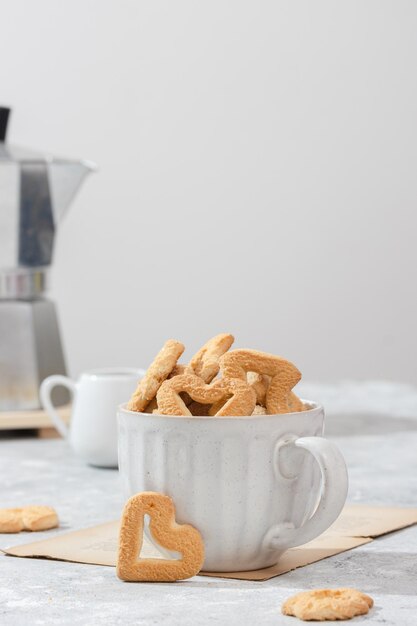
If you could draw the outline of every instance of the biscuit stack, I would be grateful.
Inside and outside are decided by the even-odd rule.
[[[235,338],[229,334],[219,334],[208,341],[193,357],[187,366],[178,362],[185,349],[183,344],[175,340],[168,340],[164,345],[139,383],[127,406],[128,410],[137,412],[181,416],[214,416],[218,417],[280,414],[306,410],[307,408],[292,390],[301,378],[301,373],[291,362],[281,357],[259,351],[247,349],[230,350]]]

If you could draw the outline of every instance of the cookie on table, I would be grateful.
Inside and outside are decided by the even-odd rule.
[[[282,614],[293,616],[305,621],[326,621],[347,620],[359,615],[367,614],[369,610],[373,605],[373,601],[371,597],[355,589],[349,588],[341,588],[337,589],[320,589],[302,592],[295,595],[286,600],[282,606]]]
[[[24,507],[9,509],[0,509],[0,533],[17,533],[23,530],[36,531],[48,530],[57,527],[59,523],[58,517],[56,511],[51,507],[40,505],[33,505]]]
[[[142,492],[131,497],[127,502],[123,511],[120,529],[118,556],[116,572],[118,577],[122,580],[130,582],[169,582],[186,579],[195,575],[200,571],[204,561],[204,544],[201,536],[197,529],[188,524],[178,524],[175,519],[175,509],[173,501],[169,496],[155,492]],[[149,531],[158,544],[168,550],[182,553],[179,559],[140,558],[143,539],[144,521],[144,515],[150,515]]]

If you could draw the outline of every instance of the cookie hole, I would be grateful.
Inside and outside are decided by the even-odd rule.
[[[147,558],[151,557],[156,558],[178,560],[182,560],[182,553],[175,551],[171,551],[160,545],[158,541],[153,536],[149,526],[151,519],[150,515],[146,514],[144,516],[144,534],[147,540],[147,545],[144,545],[138,557]]]

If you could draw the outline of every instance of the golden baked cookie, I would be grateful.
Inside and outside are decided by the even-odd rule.
[[[204,544],[200,534],[195,528],[187,524],[178,524],[175,520],[175,509],[172,499],[165,495],[153,492],[144,492],[135,495],[128,500],[123,512],[120,530],[117,566],[117,576],[124,581],[154,581],[167,582],[189,578],[199,573],[204,561]],[[151,558],[141,559],[139,555],[142,546],[144,519],[145,514],[150,515],[150,523],[149,528],[153,538],[165,549],[181,553],[181,559],[177,560]]]
[[[191,370],[189,373],[193,373],[203,379],[204,382],[209,383],[213,380],[218,373],[220,368],[219,363],[219,358],[230,348],[234,341],[234,337],[230,334],[220,334],[210,339],[206,344],[205,343],[193,357],[190,362],[186,373]]]
[[[155,412],[155,413],[159,412],[156,410],[158,409],[156,397],[150,401],[143,410],[143,413],[151,414]]]
[[[174,367],[171,373],[169,374],[168,379],[172,378],[172,377],[186,373],[187,367],[187,365],[181,363],[177,363]]]
[[[163,347],[157,355],[144,376],[139,382],[136,390],[132,396],[127,406],[127,410],[142,412],[155,397],[159,388],[173,370],[185,348],[183,344],[175,340],[170,339],[166,342]]]
[[[168,377],[169,380],[175,376],[181,375],[187,373],[192,373],[191,369],[187,365],[180,363],[178,363],[174,368],[170,375]],[[182,393],[181,396],[186,406],[188,406],[194,401],[186,393]]]
[[[282,613],[285,615],[290,615],[306,621],[344,620],[353,618],[355,616],[367,614],[369,610],[373,605],[373,601],[371,597],[355,589],[347,588],[342,588],[338,589],[321,589],[308,591],[299,593],[286,600],[282,606]]]
[[[293,387],[298,383],[301,378],[301,374],[297,368],[289,361],[281,357],[259,351],[246,349],[238,349],[226,353],[220,359],[220,368],[224,378],[233,378],[247,381],[247,372],[254,372],[271,378],[266,394],[266,400],[265,402],[268,414],[277,414],[291,412],[290,401],[294,402],[294,398],[290,395]]]
[[[294,392],[291,391],[289,395],[288,404],[291,413],[292,412],[296,412],[303,411],[307,408]]]
[[[55,511],[52,507],[44,506],[31,506],[22,508],[22,518],[25,530],[38,531],[47,530],[58,526],[58,517]]]
[[[0,533],[17,533],[24,529],[24,527],[21,513],[23,509],[19,508],[13,509],[0,509]]]
[[[219,379],[209,385],[196,375],[185,374],[166,381],[160,387],[157,396],[158,408],[161,415],[192,416],[191,412],[181,397],[180,393],[185,392],[195,401],[203,404],[216,406],[215,416],[231,416],[252,415],[256,402],[256,393],[245,381],[229,379]]]
[[[58,526],[59,522],[58,517],[55,511],[52,507],[32,505],[30,506],[11,509],[0,509],[0,533],[16,533],[23,530],[38,531],[47,530]]]

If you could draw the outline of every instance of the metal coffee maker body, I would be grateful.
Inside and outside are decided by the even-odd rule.
[[[86,175],[96,167],[87,161],[75,161],[51,157],[9,145],[5,142],[9,109],[0,107],[0,411],[23,411],[40,409],[38,390],[43,379],[52,374],[66,374],[65,362],[56,310],[53,302],[45,297],[48,280],[48,269],[52,261],[56,229]],[[57,404],[64,404],[68,399],[64,392],[54,398]]]

